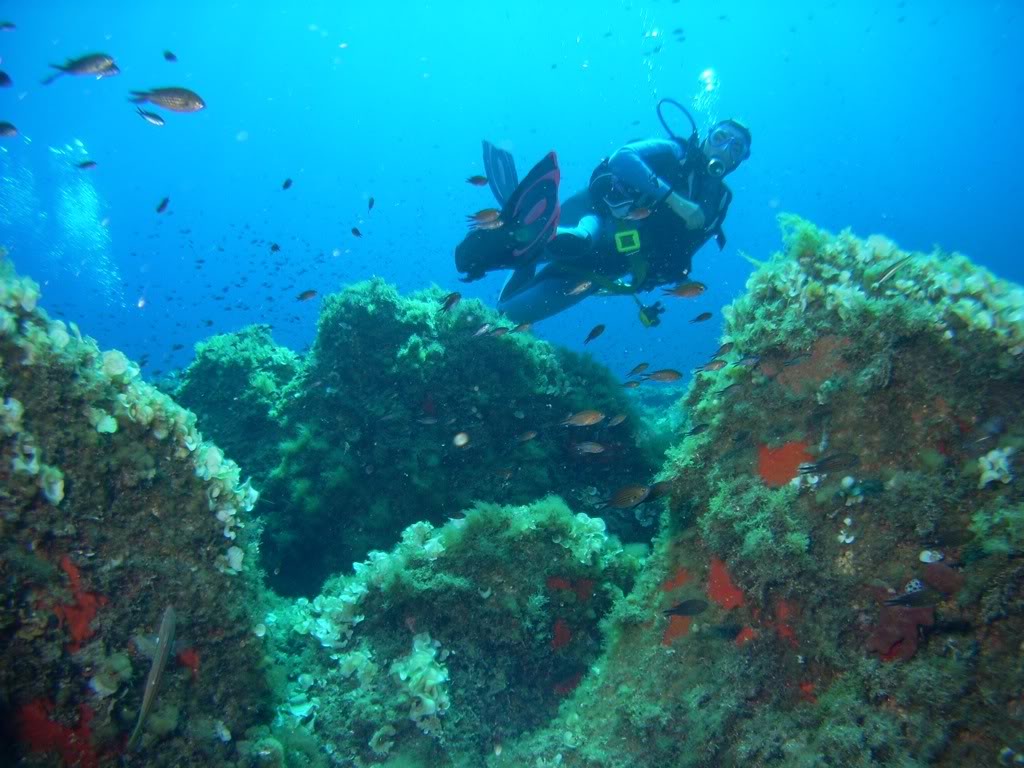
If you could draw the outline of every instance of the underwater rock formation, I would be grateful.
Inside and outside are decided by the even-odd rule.
[[[1024,635],[1024,582],[1020,468],[1012,463],[1024,440],[1024,289],[997,278],[959,254],[906,254],[881,237],[832,236],[795,217],[783,217],[786,250],[758,266],[743,295],[725,310],[725,342],[733,342],[732,365],[697,375],[684,400],[693,421],[711,426],[673,447],[661,477],[672,483],[672,504],[635,591],[611,610],[607,650],[550,727],[504,749],[504,758],[530,766],[878,766],[994,764],[1003,746],[1017,750],[1024,676],[1019,663],[1019,638]],[[660,616],[661,608],[703,597],[711,606],[697,617]]]
[[[437,288],[404,297],[381,279],[350,286],[324,299],[315,342],[289,383],[293,356],[274,346],[262,329],[220,336],[201,346],[176,395],[200,414],[200,426],[216,440],[256,459],[256,478],[266,470],[268,445],[278,450],[276,465],[262,485],[266,521],[261,552],[273,585],[284,593],[314,595],[329,574],[344,570],[372,549],[388,549],[406,526],[421,520],[439,523],[479,500],[520,504],[557,492],[581,512],[596,513],[620,484],[649,481],[660,455],[639,437],[637,416],[618,382],[601,365],[503,324],[501,316],[472,299],[442,311],[444,294]],[[650,539],[654,529],[642,527],[629,512],[612,511],[607,517],[610,529],[626,540]],[[605,416],[595,425],[578,427],[562,424],[568,415],[594,409]]]
[[[374,552],[349,575],[331,579],[317,598],[280,606],[267,616],[278,663],[289,672],[279,718],[296,726],[315,721],[315,730],[340,765],[480,765],[503,740],[546,724],[597,657],[601,646],[600,620],[631,585],[639,563],[606,534],[602,519],[574,513],[554,496],[523,508],[481,504],[437,529],[423,522],[410,526],[392,552]]]
[[[269,699],[251,613],[259,602],[255,541],[246,522],[258,494],[240,479],[239,468],[195,429],[195,417],[139,378],[139,368],[116,349],[103,352],[72,323],[52,319],[38,307],[38,285],[15,274],[12,265],[0,256],[0,561],[3,612],[0,627],[0,683],[4,720],[0,749],[5,762],[29,754],[33,765],[103,766],[116,764],[140,712],[155,634],[168,605],[177,617],[175,639],[135,750],[140,764],[156,766],[219,765],[234,748],[226,738],[267,720]]]

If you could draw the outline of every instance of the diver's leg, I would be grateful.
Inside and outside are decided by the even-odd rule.
[[[573,290],[582,282],[580,276],[567,273],[549,265],[527,283],[517,282],[510,277],[502,291],[498,303],[498,309],[516,323],[535,322],[552,316],[574,305],[596,291],[596,287],[591,287],[577,292]]]
[[[601,230],[601,219],[596,213],[589,213],[581,218],[575,226],[564,227],[559,226],[555,235],[548,247],[553,261],[569,261],[581,258],[589,254],[597,240]]]

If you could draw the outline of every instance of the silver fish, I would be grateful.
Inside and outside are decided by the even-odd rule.
[[[134,104],[140,104],[148,102],[175,112],[196,112],[205,108],[206,104],[200,96],[189,89],[179,87],[154,88],[148,91],[132,91],[130,99]]]

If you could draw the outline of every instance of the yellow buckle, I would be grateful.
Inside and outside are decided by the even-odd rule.
[[[637,229],[631,229],[618,232],[614,235],[616,249],[618,253],[623,254],[633,253],[640,250],[641,247],[639,233]]]

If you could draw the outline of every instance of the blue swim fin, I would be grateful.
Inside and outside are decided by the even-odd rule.
[[[491,191],[500,206],[504,206],[507,199],[511,196],[518,185],[518,178],[513,157],[509,152],[500,149],[484,139],[483,144],[483,159],[485,171]]]

